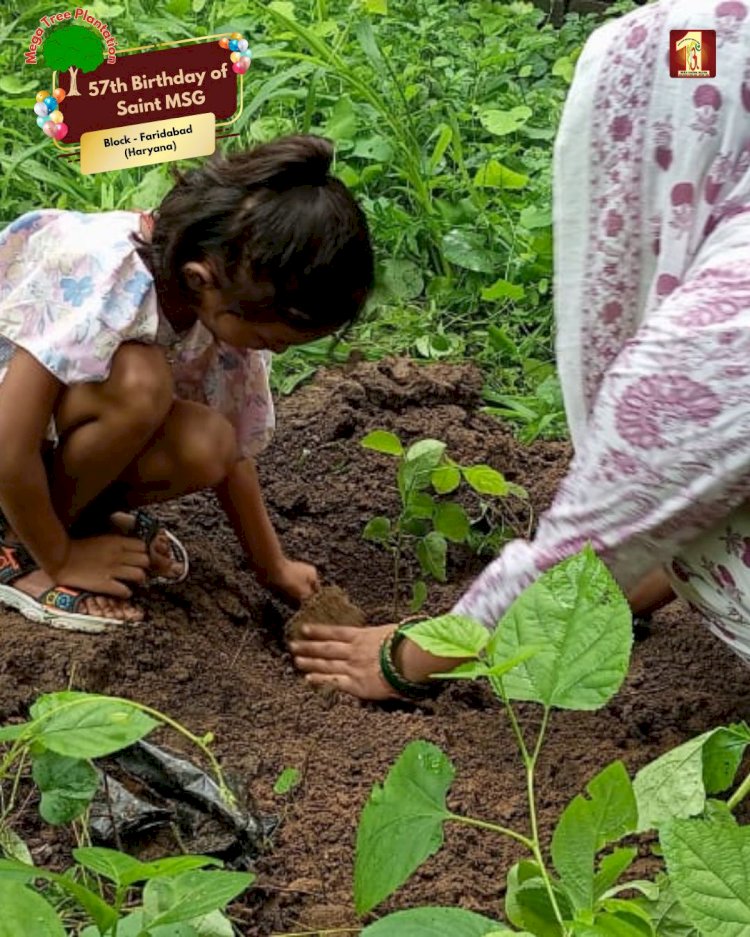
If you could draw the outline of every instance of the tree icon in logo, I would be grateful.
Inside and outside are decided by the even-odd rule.
[[[87,27],[75,24],[61,26],[49,35],[44,41],[43,52],[46,65],[56,71],[70,71],[70,88],[67,93],[68,96],[80,95],[76,81],[78,70],[88,73],[96,69],[105,59],[102,42],[96,33]]]

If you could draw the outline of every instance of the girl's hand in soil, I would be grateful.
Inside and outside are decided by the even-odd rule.
[[[301,603],[310,598],[321,588],[317,569],[312,565],[304,562],[296,561],[283,557],[278,566],[266,571],[262,578],[263,584],[268,588],[296,602]]]
[[[384,640],[396,629],[396,625],[373,627],[348,627],[308,624],[301,627],[302,639],[289,643],[296,667],[307,674],[306,680],[314,686],[330,686],[365,700],[383,700],[400,697],[382,675],[380,667],[380,649]],[[453,669],[460,662],[436,657],[422,650],[413,642],[406,640],[400,646],[395,663],[403,676],[414,682],[426,682],[430,674]]]
[[[116,535],[106,535],[71,541],[66,559],[62,566],[53,570],[46,570],[57,584],[89,591],[95,594],[108,595],[128,599],[133,593],[125,583],[141,584],[145,582],[151,561],[145,543],[139,539]]]

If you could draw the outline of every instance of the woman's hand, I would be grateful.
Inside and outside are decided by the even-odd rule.
[[[106,535],[71,541],[65,562],[58,568],[45,570],[56,584],[89,591],[97,595],[107,595],[128,599],[133,592],[125,583],[140,584],[145,583],[151,560],[145,543],[137,538],[114,535]]]
[[[301,603],[310,598],[321,588],[317,570],[313,565],[304,562],[296,561],[283,557],[279,565],[258,574],[264,586],[295,602]]]
[[[396,624],[377,627],[349,627],[309,624],[301,627],[302,638],[289,643],[296,667],[307,675],[306,680],[314,686],[330,686],[365,700],[382,700],[401,697],[382,676],[380,665],[380,649],[384,640],[397,628]],[[405,640],[401,645],[395,662],[401,674],[411,682],[426,682],[430,674],[453,669],[460,662],[436,657],[422,650],[413,642]]]

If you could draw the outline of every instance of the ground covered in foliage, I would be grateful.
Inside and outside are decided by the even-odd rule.
[[[354,836],[359,813],[372,786],[409,741],[423,737],[443,747],[458,768],[450,804],[457,811],[513,826],[523,823],[524,794],[510,730],[487,690],[469,685],[451,688],[437,703],[417,709],[405,705],[375,706],[311,692],[294,672],[281,638],[286,609],[270,600],[243,569],[240,552],[211,499],[199,497],[165,509],[164,515],[192,549],[193,571],[188,584],[149,599],[150,624],[142,629],[92,637],[49,631],[10,614],[0,614],[0,721],[23,714],[37,693],[70,687],[134,698],[169,713],[198,733],[214,731],[220,760],[240,778],[244,791],[262,810],[279,816],[280,824],[257,866],[258,883],[232,911],[241,933],[253,936],[357,926],[351,899]],[[269,505],[290,553],[316,561],[325,580],[343,585],[376,623],[389,615],[391,570],[388,558],[361,538],[362,527],[373,514],[390,512],[397,506],[389,460],[361,449],[356,441],[374,427],[390,428],[407,441],[431,435],[448,441],[450,454],[460,461],[486,461],[529,489],[535,513],[547,505],[570,454],[563,443],[538,443],[523,449],[503,426],[477,410],[481,380],[471,365],[417,367],[402,361],[387,361],[323,375],[281,405],[279,434],[261,463]],[[602,713],[557,713],[539,772],[541,818],[548,825],[599,768],[618,757],[633,771],[663,751],[707,729],[735,720],[750,704],[747,672],[683,607],[677,606],[659,616],[650,633],[641,636],[625,688]],[[505,873],[516,856],[515,846],[478,831],[449,831],[447,848],[423,868],[389,906],[444,904],[497,913]],[[30,799],[12,825],[28,839],[36,863],[64,867],[73,843],[69,837],[38,828],[34,801]],[[450,583],[430,590],[429,611],[446,610],[483,563],[460,555],[449,564]],[[282,798],[273,794],[273,784],[286,766],[302,771],[301,785]]]

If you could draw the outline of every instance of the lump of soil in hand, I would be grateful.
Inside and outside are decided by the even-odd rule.
[[[287,641],[299,638],[301,626],[305,624],[320,624],[361,627],[365,625],[366,621],[365,616],[361,609],[352,603],[342,589],[336,586],[328,586],[323,588],[310,599],[305,602],[297,613],[287,622],[285,630]]]

